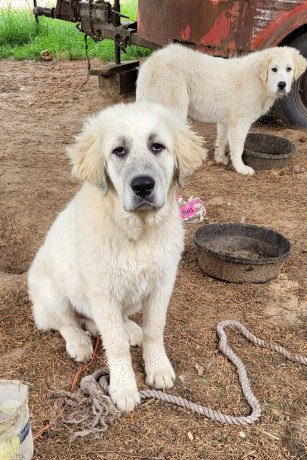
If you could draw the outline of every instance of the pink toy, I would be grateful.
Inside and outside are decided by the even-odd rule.
[[[176,195],[175,198],[180,208],[180,214],[182,221],[194,223],[198,223],[203,221],[206,215],[206,211],[205,206],[203,201],[199,198],[190,197],[186,203],[180,195]]]

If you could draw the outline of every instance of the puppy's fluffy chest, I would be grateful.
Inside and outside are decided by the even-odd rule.
[[[178,264],[181,252],[181,248],[170,240],[166,242],[164,249],[153,243],[154,239],[151,244],[145,245],[134,242],[129,242],[126,247],[112,257],[109,261],[110,263],[101,267],[102,271],[101,276],[101,286],[105,285],[105,281],[108,280],[108,287],[112,291],[112,295],[121,305],[124,311],[129,311],[129,315],[132,310],[137,311],[141,306],[143,299],[157,290],[169,275],[169,271]],[[134,250],[130,246],[135,247]]]
[[[79,284],[78,298],[81,294],[80,289],[86,291],[93,290],[98,294],[107,292],[120,303],[128,307],[141,301],[147,295],[155,290],[169,276],[169,272],[176,269],[183,249],[183,226],[179,216],[179,211],[173,197],[162,211],[158,211],[146,219],[142,219],[136,214],[123,213],[117,209],[106,200],[102,202],[100,197],[95,190],[90,199],[86,199],[92,205],[79,213],[80,201],[76,201],[75,205],[77,232],[75,266],[83,282]],[[83,196],[88,191],[86,186],[80,197],[83,202]]]
[[[100,283],[107,279],[109,283],[120,286],[121,292],[126,284],[129,286],[135,284],[136,288],[144,282],[149,283],[159,283],[166,274],[169,265],[178,264],[183,247],[183,232],[182,225],[179,219],[168,218],[170,220],[162,225],[139,229],[139,235],[137,239],[133,239],[127,228],[125,231],[119,229],[118,233],[104,232],[101,238],[91,237],[90,249],[87,246],[87,254],[82,253],[82,260],[85,261],[89,255],[91,262],[91,267],[88,266],[86,270],[86,278],[90,270],[95,271],[96,275],[95,277]],[[92,279],[93,272],[89,276]]]

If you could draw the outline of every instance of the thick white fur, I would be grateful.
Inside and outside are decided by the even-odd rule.
[[[147,378],[145,382],[158,388],[170,388],[173,384],[175,374],[164,349],[163,334],[167,310],[183,246],[183,228],[179,215],[178,206],[174,199],[174,181],[181,181],[201,165],[207,153],[202,147],[202,139],[195,135],[186,124],[171,113],[167,108],[152,103],[135,103],[113,106],[88,120],[73,146],[68,151],[73,167],[73,174],[85,182],[81,189],[69,204],[58,216],[48,233],[43,245],[39,250],[29,271],[28,281],[34,316],[37,327],[43,330],[53,329],[59,331],[65,340],[68,354],[78,361],[88,360],[93,352],[90,334],[82,329],[82,325],[95,336],[99,330],[102,337],[110,371],[110,396],[119,409],[130,412],[140,400],[131,361],[129,346],[143,343],[143,353]],[[131,189],[123,195],[124,182],[129,182],[134,175],[149,171],[155,174],[160,188],[158,200],[159,208],[125,211],[131,204],[126,195],[133,194]],[[154,132],[159,138],[159,142],[164,143],[166,149],[159,155],[155,155],[148,149],[148,138]],[[117,158],[112,152],[124,137],[129,146],[129,153],[125,159]],[[143,330],[127,317],[143,308]],[[161,170],[163,178],[159,180]]]
[[[136,99],[161,103],[172,108],[174,112],[185,119],[189,116],[202,122],[218,122],[215,155],[216,162],[227,164],[228,160],[225,151],[228,142],[232,164],[235,170],[242,174],[253,174],[254,170],[243,163],[242,156],[245,139],[252,123],[268,111],[276,99],[281,97],[290,91],[293,80],[298,78],[306,69],[307,60],[294,48],[286,47],[277,47],[255,52],[243,57],[227,59],[213,57],[190,49],[181,45],[173,44],[153,53],[140,68],[137,84]],[[282,81],[286,83],[285,91],[280,91],[277,85]]]

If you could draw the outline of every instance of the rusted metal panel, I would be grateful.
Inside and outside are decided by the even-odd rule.
[[[238,24],[241,20],[243,15],[247,17],[252,15],[246,7],[246,2],[235,0],[228,1],[224,0],[213,0],[209,1],[199,0],[158,0],[139,0],[138,19],[138,34],[145,39],[158,44],[162,46],[170,42],[177,41],[198,46],[198,47],[219,50],[223,53],[231,52],[239,48],[245,49],[250,41],[248,28],[241,29],[241,33],[238,33]]]
[[[273,46],[277,44],[288,34],[296,28],[307,23],[307,1],[297,0],[274,0],[269,2],[265,0],[160,0],[138,0],[138,33],[139,37],[162,46],[171,42],[176,41],[192,45],[199,49],[216,55],[229,56],[243,53],[269,46]]]
[[[288,35],[293,31],[307,23],[307,1],[291,0],[290,1],[278,0],[268,2],[264,0],[258,0],[255,11],[255,17],[253,27],[251,49],[260,49],[277,45]]]

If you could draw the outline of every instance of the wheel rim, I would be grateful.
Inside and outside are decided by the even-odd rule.
[[[307,117],[307,72],[306,72],[295,82],[293,90],[295,102],[296,102],[297,106],[305,117]]]

